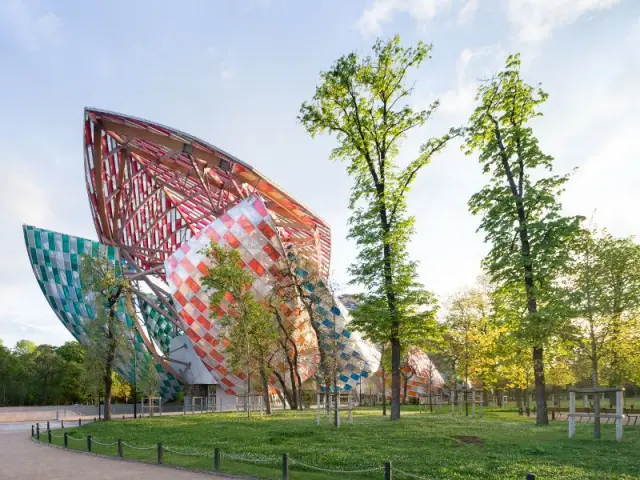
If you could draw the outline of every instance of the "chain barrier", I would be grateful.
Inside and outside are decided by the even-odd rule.
[[[158,446],[142,447],[138,447],[122,442],[122,445],[133,449],[136,450],[150,450],[158,448],[156,447]]]
[[[222,452],[220,452],[221,457],[237,461],[243,461],[253,463],[266,463],[281,462],[281,459],[277,458],[260,459],[258,458],[250,458],[233,455]]]
[[[52,430],[51,432],[51,436],[54,438],[62,438],[65,436],[63,435],[56,435],[52,433]]]
[[[401,470],[395,467],[391,470],[395,473],[399,473],[400,474],[408,477],[420,480],[429,480],[425,477],[419,476],[415,474],[409,473]]]
[[[304,467],[318,471],[330,473],[341,473],[346,474],[365,473],[377,471],[384,470],[384,466],[365,469],[355,470],[337,470],[325,469],[318,467],[310,465],[304,463],[289,457],[289,461],[294,464],[297,464]]]
[[[201,453],[193,453],[183,452],[177,451],[165,446],[162,447],[164,451],[180,455],[192,457],[204,457],[206,458],[211,457],[213,456],[209,455]]]
[[[369,473],[384,470],[384,466],[363,469],[351,470],[327,469],[307,464],[291,457],[289,457],[290,464],[295,464],[305,468],[321,472],[337,474],[354,474]],[[231,460],[252,463],[280,463],[282,460],[278,458],[254,458],[246,457],[220,452],[221,457]],[[210,454],[194,452],[184,452],[172,449],[171,447],[163,446],[163,451],[185,456],[211,458]],[[393,472],[413,479],[422,480],[428,480],[427,478],[412,473],[406,472],[394,467]],[[142,451],[154,450],[158,446],[141,447],[122,442],[122,445],[135,450]],[[117,441],[104,443],[92,438],[92,443],[103,446],[109,446],[118,445]],[[76,441],[86,441],[88,437],[73,437],[68,435],[66,439]],[[59,435],[50,434],[56,438],[64,438],[64,435]]]
[[[119,442],[115,441],[117,442],[106,443],[103,443],[99,441],[94,438],[92,438],[92,443],[94,443],[98,445],[105,446],[112,446],[117,444]]]

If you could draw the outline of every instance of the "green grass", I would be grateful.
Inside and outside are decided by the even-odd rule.
[[[625,479],[640,478],[640,427],[625,427],[623,443],[616,443],[614,425],[603,425],[603,438],[597,442],[591,438],[591,425],[578,424],[574,440],[567,439],[567,422],[556,422],[546,427],[535,427],[533,418],[521,417],[512,409],[486,409],[484,419],[453,418],[443,414],[419,414],[414,407],[405,407],[401,421],[391,422],[381,416],[379,410],[362,408],[355,411],[352,425],[345,418],[340,429],[332,427],[325,416],[320,427],[315,424],[315,412],[277,412],[269,418],[249,420],[236,418],[235,414],[213,414],[164,417],[92,424],[66,430],[71,439],[89,435],[103,443],[121,440],[133,445],[151,447],[159,443],[181,452],[200,453],[209,457],[190,457],[164,452],[165,464],[211,470],[213,449],[217,446],[223,454],[221,468],[224,473],[242,474],[267,479],[281,479],[280,459],[285,451],[291,457],[307,464],[328,469],[353,470],[382,466],[386,460],[391,460],[393,467],[429,479],[524,479],[527,472],[533,472],[537,479]],[[292,463],[291,478],[315,480],[335,478],[383,479],[382,471],[358,475],[316,473]],[[156,450],[140,451],[125,447],[124,457],[156,462]],[[225,454],[258,459],[274,458],[272,465],[230,460]],[[103,447],[94,443],[93,452],[116,456],[117,446]],[[86,442],[69,440],[69,448],[86,449]],[[464,443],[455,437],[480,437],[481,443]],[[393,478],[397,480],[407,478],[396,471]],[[62,445],[62,438],[53,438],[55,444]]]

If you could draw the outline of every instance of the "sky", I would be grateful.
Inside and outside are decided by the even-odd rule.
[[[524,78],[531,83],[540,82],[550,96],[533,126],[544,151],[554,156],[558,173],[573,172],[562,201],[567,214],[584,214],[615,235],[640,235],[640,218],[635,207],[640,204],[640,161],[637,144],[640,133],[640,2],[636,0],[326,0],[319,2],[289,0],[112,0],[108,2],[67,0],[0,0],[0,251],[5,255],[0,268],[0,338],[9,347],[22,337],[38,343],[60,344],[72,339],[45,302],[30,268],[22,234],[22,223],[95,239],[83,176],[82,124],[85,105],[149,119],[197,135],[254,166],[320,215],[332,226],[333,247],[332,272],[340,285],[348,282],[347,268],[356,251],[353,243],[346,240],[350,181],[344,165],[327,159],[335,140],[329,136],[311,139],[296,119],[301,103],[312,98],[321,71],[328,69],[339,56],[353,51],[367,55],[375,39],[400,34],[405,46],[421,41],[433,44],[432,58],[410,77],[417,85],[410,103],[420,109],[439,98],[441,107],[431,121],[404,141],[399,162],[410,162],[428,139],[465,123],[474,107],[474,93],[480,80],[499,70],[509,53],[522,52]],[[409,196],[409,210],[416,218],[416,233],[409,248],[423,283],[443,300],[476,281],[487,246],[476,229],[480,220],[468,212],[467,201],[485,182],[476,158],[464,156],[457,144],[451,145],[422,170]]]

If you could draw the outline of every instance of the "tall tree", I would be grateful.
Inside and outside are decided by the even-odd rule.
[[[640,312],[640,246],[630,238],[615,238],[605,232],[584,230],[575,243],[569,281],[569,298],[574,309],[574,322],[578,330],[577,339],[580,353],[589,360],[591,373],[591,383],[594,388],[600,387],[601,374],[604,373],[609,384],[618,385],[630,380],[630,374],[634,369],[632,359],[640,353],[637,347],[639,327],[637,319]],[[600,408],[600,398],[596,395],[593,402],[597,420],[594,420],[594,438],[600,438],[600,424],[598,416]]]
[[[247,395],[251,394],[251,377],[257,371],[261,380],[261,389],[268,414],[270,411],[270,402],[268,388],[268,381],[270,374],[269,362],[271,354],[277,347],[278,327],[266,305],[255,297],[250,287],[254,280],[253,275],[243,267],[244,263],[239,252],[235,250],[228,250],[212,243],[205,253],[211,264],[201,283],[211,292],[210,301],[212,315],[222,315],[215,318],[220,324],[229,343],[227,350],[230,365],[235,369],[245,371],[247,386]],[[219,308],[224,301],[228,306],[225,313]],[[251,418],[251,408],[247,408],[248,417]]]
[[[512,55],[507,58],[505,69],[479,87],[476,98],[479,104],[470,118],[464,148],[467,154],[479,153],[479,161],[490,181],[470,199],[469,206],[472,214],[483,214],[480,227],[492,248],[483,263],[492,281],[501,289],[515,295],[526,310],[526,314],[519,326],[519,333],[528,340],[532,350],[536,393],[536,424],[548,424],[545,394],[544,361],[544,345],[558,326],[558,319],[565,318],[552,310],[560,304],[553,301],[553,288],[561,269],[567,262],[569,241],[579,229],[580,217],[562,217],[559,197],[569,177],[542,173],[552,171],[553,157],[543,153],[529,123],[541,114],[538,107],[546,101],[548,95],[543,91],[526,83],[520,76],[520,55]]]
[[[48,392],[54,380],[63,370],[64,366],[61,357],[57,356],[55,347],[45,344],[37,347],[35,352],[34,365],[34,371],[36,379],[43,390],[42,401],[42,405],[47,405],[48,399]]]
[[[499,332],[494,323],[491,321],[489,299],[481,289],[467,289],[451,298],[444,324],[444,337],[443,354],[454,361],[455,368],[453,373],[463,379],[465,387],[464,398],[466,409],[466,413],[468,417],[468,393],[465,388],[470,384],[484,384],[488,372],[493,365],[495,342]]]
[[[391,420],[400,418],[401,364],[401,329],[407,330],[410,322],[419,321],[411,330],[420,330],[419,322],[427,317],[413,314],[423,302],[430,306],[433,298],[417,283],[416,264],[409,259],[407,245],[414,230],[414,219],[407,214],[406,197],[418,173],[457,131],[452,131],[442,137],[429,140],[421,149],[420,154],[404,168],[400,168],[396,159],[402,142],[408,132],[425,124],[438,105],[435,101],[427,110],[415,111],[406,103],[414,89],[406,84],[409,70],[418,68],[430,55],[431,47],[420,42],[415,48],[402,47],[399,36],[386,41],[378,40],[373,47],[373,55],[362,58],[353,53],[340,57],[328,71],[321,73],[321,81],[311,102],[302,103],[299,119],[312,136],[327,132],[337,136],[338,145],[332,152],[332,159],[346,161],[348,174],[353,177],[350,204],[351,211],[349,237],[355,240],[359,250],[356,261],[350,268],[354,283],[362,284],[368,291],[363,303],[375,305],[379,314],[367,321],[362,316],[359,325],[364,332],[384,332],[384,340],[390,344],[392,363],[392,397]]]
[[[85,357],[86,377],[91,385],[101,379],[104,385],[104,420],[111,420],[111,404],[113,377],[113,373],[118,362],[126,360],[130,354],[130,339],[132,334],[131,330],[121,317],[123,308],[130,309],[131,284],[122,274],[119,264],[114,264],[104,258],[95,258],[87,255],[82,258],[80,278],[87,291],[93,293],[96,311],[94,318],[87,323],[87,331],[88,343]]]

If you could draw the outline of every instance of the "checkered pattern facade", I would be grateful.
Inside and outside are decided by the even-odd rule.
[[[329,355],[339,357],[339,371],[336,387],[338,391],[349,391],[376,371],[379,365],[379,353],[355,331],[350,330],[348,326],[350,319],[347,310],[329,290],[323,281],[313,283],[305,279],[310,278],[308,271],[298,267],[293,271],[303,282],[303,286],[316,301],[314,322],[320,334],[320,343]],[[316,380],[323,390],[324,389],[322,376],[316,373]],[[296,258],[293,253],[289,253],[290,258],[295,262]]]
[[[87,344],[86,321],[95,318],[96,308],[91,296],[83,292],[79,274],[81,258],[85,255],[106,258],[120,269],[120,260],[118,250],[111,246],[81,238],[40,229],[24,225],[23,232],[28,253],[36,279],[49,304],[63,324],[76,339],[83,344]],[[160,392],[163,398],[169,398],[180,390],[180,385],[173,375],[163,369],[161,365],[156,364],[160,377]],[[146,348],[142,339],[136,330],[136,360],[141,363],[151,355]],[[117,367],[118,372],[131,382],[133,378],[133,359],[130,366],[122,364]],[[124,303],[119,305],[119,317],[132,328],[135,322],[127,315]]]
[[[167,356],[170,350],[170,342],[175,337],[184,333],[177,330],[172,322],[166,315],[166,307],[154,295],[148,294],[152,302],[159,306],[161,310],[157,309],[148,302],[141,296],[138,297],[138,302],[142,318],[149,334],[160,347]]]
[[[239,250],[246,269],[254,274],[252,289],[257,298],[266,298],[270,292],[278,270],[278,262],[282,259],[283,251],[274,222],[261,197],[252,195],[231,208],[203,229],[166,260],[165,265],[166,278],[187,335],[193,340],[196,353],[230,395],[246,391],[244,373],[232,372],[224,355],[229,344],[212,315],[209,303],[209,293],[201,287],[201,278],[207,272],[208,261],[202,252],[211,242]],[[301,321],[294,309],[285,305],[282,312],[295,328],[294,338],[302,350],[313,341],[313,333],[307,323]],[[302,360],[300,373],[303,381],[313,375],[315,354]],[[227,301],[223,301],[216,316],[226,311],[229,305]]]

